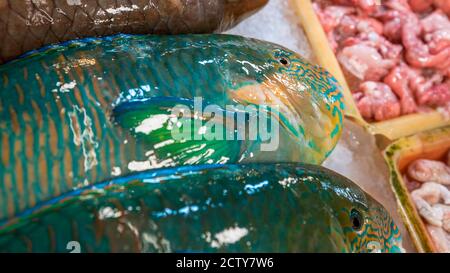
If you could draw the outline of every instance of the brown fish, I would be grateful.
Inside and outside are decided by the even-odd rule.
[[[0,64],[13,59],[28,51],[39,48],[45,45],[81,38],[95,36],[105,36],[117,33],[136,34],[175,34],[219,32],[231,28],[266,4],[269,0],[38,0],[0,0],[0,60]]]

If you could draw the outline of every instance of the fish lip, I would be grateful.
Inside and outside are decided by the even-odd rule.
[[[369,253],[380,253],[385,252],[383,249],[382,244],[378,241],[371,241],[367,243],[366,248]],[[391,238],[392,243],[390,248],[388,250],[389,253],[395,252],[396,253],[406,253],[405,249],[403,247],[401,238],[400,240],[396,239],[392,240]],[[397,251],[392,251],[394,250],[399,250]]]
[[[382,252],[381,243],[377,241],[371,241],[367,243],[367,249],[369,253],[380,253]]]
[[[406,251],[404,247],[403,246],[403,242],[401,238],[397,239],[396,238],[392,244],[392,245],[391,249],[395,249],[396,247],[399,251],[399,253],[406,253]]]

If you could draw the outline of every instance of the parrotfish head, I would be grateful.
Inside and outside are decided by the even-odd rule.
[[[321,235],[316,237],[322,238],[321,244],[324,245],[329,242],[332,247],[333,251],[358,253],[377,252],[402,252],[400,233],[392,218],[383,206],[375,200],[349,179],[337,173],[319,166],[313,165],[308,165],[305,173],[300,175],[304,183],[308,185],[310,192],[314,193],[315,198],[310,198],[307,193],[303,193],[308,202],[318,204],[316,210],[311,213],[315,219],[314,228]],[[307,175],[311,170],[313,175]]]
[[[317,160],[310,162],[320,164],[324,158],[318,155],[327,155],[333,150],[342,132],[342,128],[344,104],[340,86],[334,77],[324,69],[307,61],[300,55],[279,45],[252,39],[245,39],[246,44],[238,54],[229,57],[228,69],[229,67],[230,88],[232,92],[231,97],[234,101],[244,104],[279,106],[280,122],[281,126],[287,128],[292,135],[300,139],[302,143],[312,149],[308,152],[313,155],[317,154]]]
[[[334,78],[322,68],[311,64],[295,52],[275,44],[239,36],[207,34],[153,37],[140,38],[138,56],[139,60],[152,59],[149,63],[139,61],[139,65],[149,66],[149,70],[160,71],[162,75],[154,76],[149,74],[149,78],[162,79],[160,88],[154,88],[141,94],[126,93],[116,100],[114,107],[114,121],[135,134],[140,141],[145,138],[148,146],[156,144],[173,137],[169,124],[162,126],[162,130],[141,130],[152,122],[160,123],[162,115],[168,124],[173,119],[168,116],[175,106],[182,104],[192,110],[196,107],[195,99],[200,97],[204,108],[212,105],[224,109],[229,108],[227,115],[214,115],[214,126],[222,126],[221,134],[235,136],[236,129],[227,126],[229,123],[240,126],[237,113],[245,113],[243,138],[233,142],[217,141],[204,141],[207,131],[191,130],[189,138],[194,141],[200,135],[202,148],[196,158],[206,159],[211,151],[216,151],[215,155],[229,159],[228,163],[239,161],[243,163],[275,161],[321,164],[337,144],[342,131],[343,103],[339,86]],[[197,159],[190,161],[195,155],[186,153],[174,155],[174,151],[166,152],[160,151],[157,156],[161,158],[169,153],[180,162],[185,162],[179,158],[186,158],[187,162],[206,163]],[[185,142],[175,141],[169,146],[165,145],[163,149],[181,151],[173,147],[181,143],[186,148],[201,145],[197,142]],[[192,120],[196,120],[195,110],[185,115]],[[250,128],[256,128],[259,133],[250,135]],[[260,125],[265,121],[268,123],[266,132]],[[209,117],[205,115],[200,118],[206,121]],[[222,150],[227,145],[227,156]],[[163,52],[154,51],[153,48],[160,48]],[[258,113],[250,113],[254,108]],[[234,153],[229,152],[232,145]],[[140,97],[146,100],[139,101]]]
[[[361,192],[362,202],[349,202],[341,212],[338,217],[344,234],[352,252],[367,253],[393,253],[404,252],[400,232],[387,210],[377,201],[365,193]]]
[[[361,249],[363,249],[367,252],[375,252],[379,251],[390,252],[403,252],[405,251],[402,246],[402,242],[399,230],[394,221],[390,215],[384,207],[375,200],[369,196],[369,205],[370,209],[369,213],[369,217],[371,224],[366,227],[365,235],[366,241],[361,243]],[[372,233],[380,240],[379,244],[370,239]]]

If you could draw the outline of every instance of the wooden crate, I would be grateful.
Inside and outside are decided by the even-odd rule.
[[[402,174],[411,162],[419,158],[438,160],[445,158],[450,147],[450,125],[442,128],[432,130],[407,137],[401,138],[390,145],[384,150],[384,157],[388,165],[390,174],[390,184],[397,201],[399,212],[404,221],[406,227],[411,236],[414,244],[419,252],[437,252],[433,242],[428,233],[423,221],[418,213],[403,179]]]

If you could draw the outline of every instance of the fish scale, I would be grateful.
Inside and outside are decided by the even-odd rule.
[[[0,252],[68,252],[66,246],[68,242],[76,241],[80,244],[81,252],[279,252],[401,252],[401,238],[397,228],[385,209],[348,179],[319,166],[304,164],[245,164],[241,165],[203,165],[154,170],[106,181],[93,187],[87,187],[52,200],[24,213],[2,225],[0,232]],[[362,227],[355,228],[353,220],[356,210]]]
[[[3,39],[0,43],[0,63],[9,61],[26,52],[47,45],[80,38],[112,35],[117,33],[138,34],[174,34],[197,33],[211,33],[215,31],[223,31],[233,26],[266,4],[269,0],[167,0],[163,1],[155,0],[128,0],[124,1],[108,0],[42,0],[38,1],[30,0],[0,0],[0,35]]]
[[[342,129],[342,116],[343,104],[339,86],[333,77],[322,69],[309,63],[296,54],[280,46],[252,39],[229,35],[134,36],[120,35],[104,38],[72,41],[33,52],[22,58],[0,67],[0,128],[2,156],[0,167],[0,219],[10,217],[41,202],[65,193],[73,189],[97,183],[113,177],[147,169],[191,164],[253,162],[303,162],[320,164],[336,145]],[[272,99],[279,104],[278,119],[269,107],[262,110],[279,125],[279,146],[273,151],[261,151],[262,140],[192,140],[184,142],[174,139],[169,128],[170,109],[182,103],[191,110],[196,96],[201,97],[205,106],[215,104],[224,109],[228,105],[270,105]],[[148,120],[159,125],[148,132],[138,131]],[[224,134],[228,132],[224,121],[214,121],[216,125],[224,128]],[[289,60],[289,66],[279,63],[280,56]],[[191,115],[188,120],[195,121]]]

